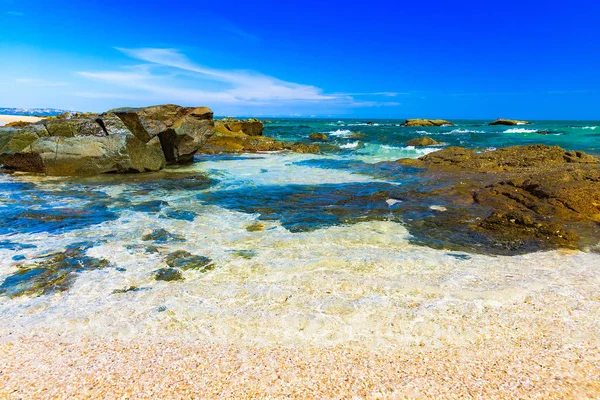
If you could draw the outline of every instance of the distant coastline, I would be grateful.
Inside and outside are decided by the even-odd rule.
[[[0,126],[3,126],[9,123],[19,121],[30,122],[34,123],[39,121],[44,118],[40,117],[29,116],[15,115],[4,115],[0,114]]]

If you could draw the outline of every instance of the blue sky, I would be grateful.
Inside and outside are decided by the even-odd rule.
[[[416,117],[465,118],[600,119],[600,1],[484,1],[432,0],[383,2],[319,1],[221,1],[205,2],[174,0],[169,2],[97,0],[75,1],[0,0],[0,107],[47,107],[100,111],[115,107],[171,103],[209,106],[219,115],[294,116]]]

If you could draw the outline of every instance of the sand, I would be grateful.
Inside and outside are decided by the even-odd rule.
[[[0,115],[0,126],[3,126],[9,123],[18,121],[31,122],[36,122],[41,120],[43,118],[29,116],[25,116],[5,115]]]
[[[600,395],[600,362],[597,349],[558,349],[547,343],[525,343],[519,348],[508,348],[499,343],[466,348],[409,348],[387,352],[374,351],[353,347],[249,347],[237,345],[206,345],[201,343],[163,342],[84,341],[76,343],[60,342],[58,338],[43,336],[0,343],[0,397],[25,399],[42,398],[298,398],[306,399],[343,398],[596,398]]]

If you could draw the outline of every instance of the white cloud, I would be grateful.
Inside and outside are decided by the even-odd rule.
[[[32,86],[68,86],[69,84],[65,82],[53,81],[35,78],[18,78],[14,80],[16,83],[29,85]]]
[[[7,15],[14,16],[18,16],[18,17],[26,15],[22,12],[14,11],[8,11],[4,13]]]
[[[213,103],[244,106],[251,105],[313,104],[322,103],[343,107],[369,107],[386,105],[397,106],[397,102],[356,101],[352,94],[344,93],[328,94],[318,87],[286,81],[253,71],[217,69],[195,63],[176,49],[150,48],[129,49],[117,48],[122,53],[145,64],[108,71],[82,71],[79,75],[94,80],[128,89],[127,96],[134,96],[135,92],[150,94],[153,101],[165,101],[182,103],[209,104]],[[379,92],[375,93],[360,93],[355,95],[394,97],[400,94],[393,92]],[[110,90],[99,95],[106,98],[113,93],[118,96],[119,91]],[[92,97],[92,92],[81,92],[86,97]]]

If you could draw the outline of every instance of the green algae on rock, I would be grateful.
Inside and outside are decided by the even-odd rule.
[[[16,297],[21,296],[28,296],[35,297],[52,293],[66,291],[73,283],[81,271],[101,269],[111,266],[108,260],[91,257],[84,255],[89,246],[76,244],[68,247],[65,251],[53,254],[19,266],[18,271],[8,276],[0,285],[0,296]]]
[[[174,268],[168,267],[170,268],[163,268],[159,269],[154,272],[154,279],[158,281],[165,281],[167,282],[185,280],[180,270]]]
[[[165,261],[168,266],[174,268],[178,268],[182,270],[198,270],[205,272],[213,269],[214,265],[209,257],[195,255],[183,250],[179,250],[169,254]]]

